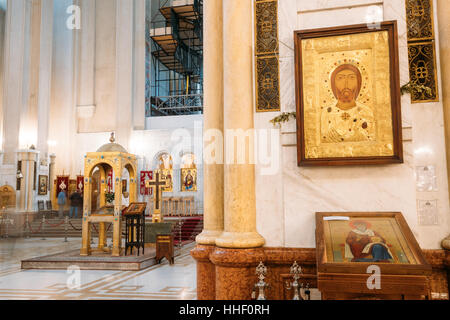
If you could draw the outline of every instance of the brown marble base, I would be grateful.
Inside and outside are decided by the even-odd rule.
[[[215,250],[215,246],[209,245],[197,245],[194,249],[190,251],[191,256],[197,261],[197,300],[216,300],[215,290],[216,292],[215,285],[216,284],[215,277],[215,265],[211,262],[209,258],[210,254]]]
[[[211,253],[210,258],[211,262],[215,265],[216,279],[216,300],[250,300],[252,291],[257,279],[255,273],[255,269],[260,262],[260,261],[264,261],[264,251],[262,248],[250,249],[235,249],[217,248]]]

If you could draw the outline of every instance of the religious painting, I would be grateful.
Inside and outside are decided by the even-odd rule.
[[[403,162],[401,127],[400,92],[398,59],[397,30],[396,22],[382,22],[379,28],[370,28],[368,24],[299,31],[295,32],[297,122],[298,166],[382,164]]]
[[[69,192],[68,194],[70,195],[76,191],[77,191],[77,180],[75,179],[69,179],[69,187],[68,192]]]
[[[122,182],[122,193],[127,192],[127,180],[123,179]]]
[[[166,192],[173,192],[173,159],[171,155],[167,153],[166,153],[159,155],[158,162],[158,169],[161,175],[161,179],[167,181],[168,186],[164,188],[165,193]]]
[[[16,205],[16,191],[13,187],[8,185],[5,185],[0,188],[0,204],[1,208],[6,208],[15,207]]]
[[[318,255],[321,264],[336,266],[341,265],[368,265],[372,264],[399,265],[405,266],[422,264],[426,263],[419,246],[401,213],[397,212],[374,213],[366,212],[349,213],[343,212],[339,213],[316,213],[316,243],[319,250]]]
[[[113,171],[114,170],[110,169],[107,174],[107,191],[108,193],[112,193],[114,192],[113,185]]]
[[[189,168],[185,169],[181,169],[181,191],[184,192],[193,192],[197,191],[197,169]]]
[[[48,176],[44,175],[39,175],[38,184],[39,182],[38,189],[38,195],[47,195],[48,193]]]

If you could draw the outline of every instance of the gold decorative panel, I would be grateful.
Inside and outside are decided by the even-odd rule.
[[[280,88],[279,83],[278,60],[278,56],[264,56],[262,57],[257,57],[257,101],[257,105],[260,111],[271,111],[280,110],[280,101],[279,96]]]
[[[411,102],[415,103],[434,102],[439,101],[437,79],[436,59],[434,39],[433,0],[405,0],[406,6],[407,32],[408,46],[409,64],[411,95]]]
[[[280,111],[280,95],[279,72],[279,58],[278,23],[278,0],[255,0],[255,44],[256,66],[256,112]]]
[[[425,87],[428,89],[422,89],[421,91],[415,90],[411,93],[411,98],[413,102],[431,102],[438,101],[437,72],[435,62],[435,46],[433,41],[429,41],[429,42],[410,44],[408,46],[410,81],[416,85]]]
[[[433,17],[432,16],[433,12],[432,7],[432,0],[406,0],[406,14],[408,29],[408,41],[429,40],[435,39],[434,38]]]
[[[256,15],[256,46],[255,50],[257,55],[266,54],[272,54],[278,51],[278,36],[277,9],[278,5],[277,1],[257,1],[255,5]]]

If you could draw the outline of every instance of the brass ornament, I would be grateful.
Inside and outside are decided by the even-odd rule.
[[[410,85],[411,103],[435,102],[439,101],[437,79],[436,57],[434,39],[435,41],[433,13],[433,0],[405,0],[407,27],[408,50],[410,81]]]

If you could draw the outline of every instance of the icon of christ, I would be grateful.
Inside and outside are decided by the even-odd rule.
[[[330,79],[331,89],[337,101],[336,105],[326,106],[322,109],[321,118],[321,141],[324,143],[349,142],[370,141],[375,140],[375,124],[373,111],[368,107],[358,102],[357,99],[361,90],[363,80],[360,70],[355,66],[349,63],[338,66],[332,73]]]

